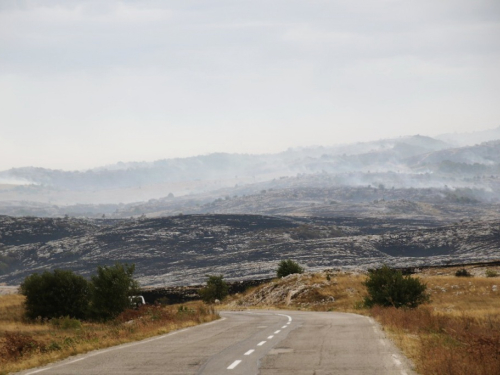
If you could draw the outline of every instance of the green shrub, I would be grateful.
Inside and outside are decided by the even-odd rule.
[[[50,322],[52,325],[61,329],[77,329],[81,328],[81,322],[77,319],[70,318],[69,316],[65,316],[67,317],[55,318],[51,319]]]
[[[129,296],[137,294],[138,284],[132,277],[135,266],[117,264],[110,267],[106,266],[97,268],[97,275],[93,276],[90,282],[70,271],[58,270],[51,272],[46,271],[42,274],[35,273],[25,278],[20,288],[22,294],[26,296],[25,313],[29,319],[52,319],[53,325],[60,325],[63,329],[79,327],[80,323],[77,319],[85,319],[90,317],[101,320],[106,320],[115,317],[130,306]]]
[[[282,260],[279,264],[277,272],[277,277],[281,278],[287,276],[291,274],[300,274],[304,272],[304,269],[297,263],[291,260]]]
[[[425,292],[427,287],[419,279],[409,276],[403,276],[401,271],[394,270],[384,265],[381,269],[370,270],[368,277],[364,284],[367,288],[369,294],[365,299],[364,303],[366,307],[371,307],[375,305],[388,306],[393,306],[397,308],[403,307],[414,308],[423,303],[428,301],[429,297]]]
[[[472,274],[464,268],[461,269],[456,271],[455,274],[456,277],[472,277]]]
[[[199,293],[203,301],[207,303],[213,303],[217,300],[222,301],[228,294],[229,289],[227,283],[223,279],[223,275],[208,275],[207,286],[199,290]]]
[[[495,270],[491,270],[490,269],[486,270],[486,277],[497,277],[498,275],[498,274]]]
[[[138,284],[133,278],[133,274],[135,269],[135,265],[119,264],[118,263],[113,266],[99,266],[97,269],[97,275],[91,277],[92,287],[92,313],[95,319],[106,320],[114,318],[126,309],[130,307],[130,303],[129,296],[136,295],[138,288]]]
[[[45,347],[45,351],[57,351],[62,350],[62,348],[59,343],[58,343],[55,341],[51,341],[51,343]]]
[[[60,270],[56,270],[52,272],[47,271],[42,274],[35,273],[25,278],[20,289],[22,294],[26,296],[25,308],[27,318],[34,319],[38,317],[50,319],[65,316],[81,319],[87,316],[90,297],[90,286],[87,280],[82,277],[75,274],[71,271]]]
[[[193,315],[195,312],[195,310],[189,308],[186,306],[182,305],[178,307],[177,315]]]

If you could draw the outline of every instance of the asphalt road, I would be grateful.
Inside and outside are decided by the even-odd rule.
[[[290,311],[273,311],[253,310],[239,312],[221,312],[222,319],[214,322],[137,342],[118,346],[81,355],[41,368],[29,370],[19,373],[25,375],[73,374],[92,375],[117,374],[161,374],[184,375],[196,374],[215,375],[259,374],[264,375],[325,375],[329,374],[368,375],[372,374],[389,375],[414,375],[405,359],[370,318],[352,314]]]

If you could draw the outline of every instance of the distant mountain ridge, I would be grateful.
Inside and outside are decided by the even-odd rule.
[[[445,161],[451,161],[455,163],[480,164],[488,166],[498,164],[500,163],[500,140],[496,140],[482,143],[479,145],[448,149],[436,151],[431,153],[413,157],[410,163],[419,164],[417,165],[439,163]]]
[[[441,150],[450,147],[445,142],[418,135],[344,146],[324,147],[313,147],[298,149],[290,149],[282,153],[258,155],[218,153],[185,158],[165,159],[152,162],[122,163],[93,169],[82,172],[78,171],[66,171],[32,167],[14,168],[0,173],[0,179],[15,179],[30,182],[34,184],[67,189],[94,189],[119,188],[167,182],[198,179],[202,180],[232,178],[236,176],[250,176],[255,177],[273,175],[277,176],[311,172],[318,170],[314,163],[328,164],[325,158],[334,157],[338,164],[344,162],[348,159],[357,160],[352,167],[372,159],[375,154],[379,155],[379,162],[383,163],[390,159],[396,159],[408,157],[423,153]]]
[[[245,194],[256,194],[259,184],[286,178],[324,174],[331,176],[330,182],[338,186],[348,185],[357,186],[366,182],[372,183],[374,174],[386,174],[386,179],[379,178],[377,184],[400,187],[457,188],[467,187],[496,192],[496,187],[492,188],[492,183],[481,178],[486,175],[492,177],[500,175],[500,139],[472,146],[454,147],[444,141],[425,136],[411,136],[347,145],[292,148],[280,153],[259,155],[218,153],[184,158],[166,159],[149,162],[118,163],[85,171],[66,171],[32,167],[16,168],[0,172],[0,202],[31,202],[63,205],[74,204],[113,204],[143,202],[173,195],[181,196],[213,193],[221,189],[233,189],[232,196],[237,194],[246,185]],[[24,185],[2,185],[2,181],[24,181]]]
[[[500,139],[500,125],[497,128],[480,131],[465,133],[449,133],[440,135],[435,137],[436,139],[444,141],[457,147],[469,146],[489,141],[494,140]]]

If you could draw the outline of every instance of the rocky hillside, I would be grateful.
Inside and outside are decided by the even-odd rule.
[[[92,274],[97,266],[117,262],[136,263],[136,276],[143,285],[189,285],[203,282],[206,274],[223,274],[228,280],[259,279],[273,276],[278,262],[283,259],[293,258],[310,270],[333,267],[364,268],[383,263],[402,267],[411,265],[442,264],[500,259],[500,220],[459,222],[452,225],[442,226],[436,221],[336,218],[303,218],[250,215],[186,215],[164,218],[112,221],[98,223],[80,221],[75,232],[68,232],[65,237],[56,239],[35,237],[38,242],[17,243],[16,235],[7,235],[1,227],[0,234],[10,240],[0,248],[0,282],[14,285],[20,283],[29,274],[57,268],[71,269],[85,276]],[[32,223],[32,218],[11,219],[26,232]],[[25,236],[19,231],[19,237]]]
[[[99,227],[92,221],[86,220],[55,218],[40,218],[34,217],[16,218],[5,216],[0,216],[0,246],[5,246],[20,245],[32,243],[43,243],[73,236],[79,236],[91,233]]]

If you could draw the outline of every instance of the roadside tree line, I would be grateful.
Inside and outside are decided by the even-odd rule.
[[[130,306],[130,297],[138,292],[138,283],[132,278],[136,266],[118,263],[113,266],[97,266],[97,272],[89,281],[71,271],[65,270],[55,270],[51,272],[46,271],[41,274],[36,273],[26,277],[20,287],[21,294],[26,295],[25,308],[26,316],[31,319],[45,319],[58,318],[67,316],[75,319],[104,321],[114,318]]]
[[[21,294],[26,295],[25,310],[28,319],[48,319],[64,317],[69,317],[84,320],[106,321],[114,318],[131,306],[131,298],[139,293],[139,284],[132,278],[136,266],[118,263],[113,266],[98,266],[96,274],[89,281],[71,271],[63,270],[47,271],[41,274],[36,273],[27,277],[21,285]],[[387,266],[369,271],[365,284],[368,294],[363,302],[366,307],[371,307],[375,305],[412,308],[428,301],[426,286],[419,279],[408,276],[402,276],[401,271],[393,270]],[[222,275],[207,275],[206,286],[199,290],[199,295],[203,301],[210,304],[223,301],[229,293],[229,287]],[[282,260],[279,264],[276,274],[280,279],[291,274],[303,273],[304,269],[297,263],[292,260]]]

